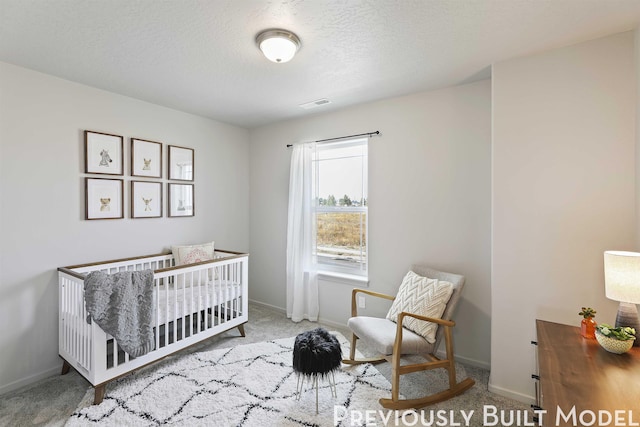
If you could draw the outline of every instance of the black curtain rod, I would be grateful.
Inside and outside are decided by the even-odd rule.
[[[379,135],[381,131],[374,131],[376,132],[371,132],[344,136],[313,141],[311,142],[319,143],[337,140],[356,137],[363,136],[368,135],[366,136]],[[293,144],[287,144],[287,148],[289,148],[293,146]]]

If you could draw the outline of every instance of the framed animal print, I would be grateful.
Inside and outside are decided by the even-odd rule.
[[[168,217],[179,217],[194,216],[194,184],[184,184],[168,183],[168,198],[169,210]]]
[[[131,138],[131,175],[135,176],[153,178],[162,178],[162,143],[134,138]]]
[[[124,217],[123,213],[124,191],[124,181],[121,179],[91,178],[87,177],[85,180],[85,201],[86,207],[85,211],[87,220],[102,219],[119,219]]]
[[[169,145],[168,148],[168,158],[169,164],[168,171],[170,180],[194,181],[194,151],[193,149]]]
[[[162,182],[131,181],[131,218],[155,218],[162,217]]]
[[[85,173],[116,175],[123,175],[124,172],[123,167],[123,137],[121,136],[92,131],[85,130]]]

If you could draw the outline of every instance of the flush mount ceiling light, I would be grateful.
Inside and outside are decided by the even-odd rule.
[[[280,63],[284,63],[290,61],[300,47],[300,39],[293,33],[289,31],[280,29],[265,30],[256,36],[256,43],[267,59],[273,62]]]

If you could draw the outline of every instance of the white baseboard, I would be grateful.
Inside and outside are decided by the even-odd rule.
[[[490,370],[490,363],[483,361],[462,356],[454,355],[454,359],[460,363],[484,369]],[[446,352],[441,350],[436,352],[436,356],[442,359],[446,358]]]
[[[61,373],[62,363],[60,363],[60,366],[48,369],[39,373],[28,376],[4,385],[0,385],[0,395],[11,392],[16,391],[29,386],[40,380],[56,375]]]
[[[341,323],[330,320],[323,318],[319,318],[319,322],[330,326],[344,328],[342,329],[347,329],[347,327],[346,323]]]
[[[284,313],[286,314],[286,310],[284,308],[276,306],[259,301],[251,299],[249,299],[249,302],[253,304],[272,309],[279,312]]]
[[[259,301],[249,299],[250,303],[271,309],[277,311],[286,315],[286,311],[284,308],[276,306]],[[319,317],[317,322],[336,327],[346,328],[346,323],[344,324],[320,317]]]
[[[488,390],[491,392],[501,396],[505,397],[522,402],[528,404],[535,404],[535,397],[510,390],[497,386],[493,385],[489,379]]]

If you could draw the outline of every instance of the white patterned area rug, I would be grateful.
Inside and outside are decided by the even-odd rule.
[[[124,377],[108,385],[104,401],[99,405],[91,405],[94,393],[91,388],[65,426],[144,426],[163,425],[264,427],[269,426],[351,426],[353,422],[366,411],[375,411],[376,417],[380,417],[378,398],[390,396],[390,384],[372,365],[344,366],[336,372],[337,398],[333,398],[327,379],[319,379],[319,415],[315,410],[315,389],[306,386],[302,396],[297,401],[296,388],[297,376],[292,369],[292,353],[295,337],[238,346],[231,348],[189,354],[171,359]],[[348,342],[341,334],[332,332],[340,340],[344,356],[348,355]],[[382,419],[376,419],[376,425],[383,425]]]

